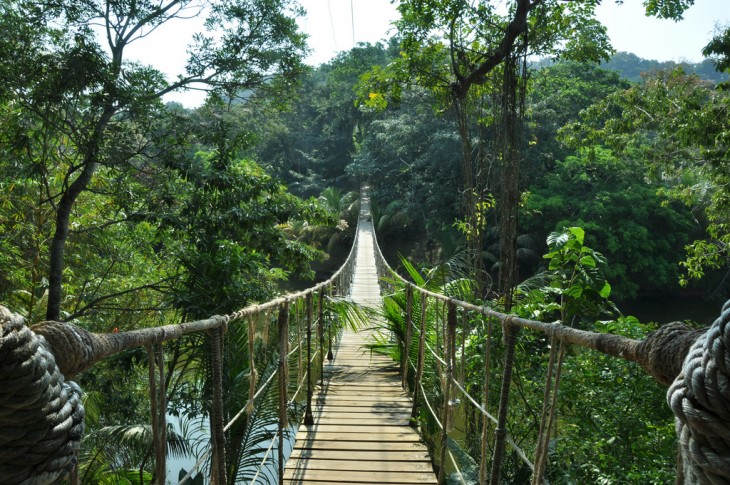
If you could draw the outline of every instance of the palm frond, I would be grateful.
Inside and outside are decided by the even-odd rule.
[[[377,313],[373,309],[360,305],[346,298],[334,297],[327,297],[327,302],[325,306],[325,318],[333,325],[332,330],[339,331],[347,328],[356,331],[361,328],[365,328]]]

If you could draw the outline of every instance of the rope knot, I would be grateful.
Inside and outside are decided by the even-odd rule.
[[[693,344],[697,341],[698,337],[707,331],[707,328],[696,329],[684,323],[678,322],[671,322],[650,333],[637,347],[636,351],[640,364],[656,381],[668,387],[681,372],[684,360]]]
[[[501,322],[503,331],[502,336],[502,344],[505,345],[507,344],[507,337],[509,334],[510,328],[514,325],[513,320],[513,315],[507,315]]]
[[[698,338],[690,348],[680,373],[674,381],[667,394],[668,403],[675,415],[675,423],[682,460],[682,469],[677,471],[685,483],[710,484],[730,482],[730,300],[724,304],[721,314],[707,331]]]
[[[87,330],[72,324],[54,321],[44,321],[32,326],[31,330],[37,335],[43,336],[48,344],[56,360],[56,364],[62,373],[67,377],[76,375],[89,367],[94,360],[94,336]]]

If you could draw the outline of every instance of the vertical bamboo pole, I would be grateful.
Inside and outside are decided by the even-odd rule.
[[[257,377],[257,373],[255,359],[255,351],[256,323],[260,316],[260,312],[255,315],[248,315],[248,347],[250,372],[249,373],[249,394],[246,412],[250,414],[254,409],[254,400],[256,389]],[[264,318],[269,318],[266,314]]]
[[[280,485],[283,485],[284,467],[284,441],[288,424],[287,414],[288,410],[288,383],[289,377],[288,368],[289,334],[288,336],[289,313],[289,304],[287,300],[279,307],[278,322],[279,352],[279,402],[278,425],[278,481]]]
[[[157,391],[157,380],[156,371],[155,352],[154,345],[150,344],[145,347],[147,347],[149,386],[151,421],[153,440],[152,438],[156,460],[159,454],[160,439],[159,434],[159,419],[158,404],[159,394]],[[159,470],[156,464],[155,469],[155,476],[157,483],[164,483],[164,476],[162,482],[160,482]]]
[[[487,339],[485,352],[484,369],[484,402],[483,407],[487,412],[489,407],[491,360],[492,317],[488,317]],[[479,483],[485,484],[487,479],[487,453],[488,449],[489,419],[486,415],[482,415],[482,427],[481,446]]]
[[[544,451],[547,445],[544,438],[546,434],[549,438],[549,429],[546,433],[546,427],[548,423],[548,417],[553,376],[556,354],[555,339],[552,335],[548,340],[550,348],[549,359],[543,397],[543,404],[538,432],[538,436],[534,462],[534,469],[531,484],[535,485],[540,483],[543,472],[543,465]]]
[[[76,453],[76,463],[75,463],[71,472],[69,476],[70,485],[79,485],[78,463],[78,453]]]
[[[446,459],[448,436],[451,424],[451,410],[452,386],[454,363],[456,324],[457,324],[456,307],[452,300],[446,304],[448,308],[446,332],[444,334],[444,355],[446,363],[445,376],[443,388],[442,425],[443,427],[441,435],[438,481],[439,484],[443,484],[445,479]]]
[[[167,438],[166,415],[166,393],[164,363],[164,350],[163,343],[159,343],[158,348],[157,362],[159,375],[158,398],[158,406],[159,446],[156,452],[156,464],[159,484],[164,484],[166,481],[166,446]]]
[[[211,355],[211,359],[213,375],[213,397],[211,411],[211,432],[213,440],[213,463],[212,472],[214,475],[214,484],[223,485],[227,483],[226,472],[226,460],[224,426],[223,403],[223,330],[224,321],[221,326],[210,331]]]
[[[514,353],[517,337],[518,327],[511,325],[511,317],[508,316],[503,322],[505,337],[505,354],[504,365],[501,388],[499,408],[497,422],[495,447],[493,455],[490,483],[495,484],[499,483],[507,433],[506,426],[507,413],[509,402],[509,398],[514,360]]]
[[[319,343],[320,355],[319,361],[320,365],[320,388],[324,390],[324,328],[323,323],[324,307],[324,288],[321,288],[319,293],[318,304],[318,319],[317,330]]]
[[[405,327],[406,325],[405,339],[403,351],[404,355],[401,360],[402,362],[402,388],[407,391],[407,380],[409,368],[409,359],[410,347],[412,336],[412,325],[413,289],[410,284],[406,286],[406,310]]]
[[[448,398],[447,403],[449,403],[448,411],[448,426],[444,426],[448,431],[452,431],[454,426],[453,421],[453,407],[455,392],[455,388],[454,384],[456,371],[456,330],[458,322],[457,317],[457,307],[453,302],[449,302],[448,325],[447,329],[448,339],[448,351],[447,382]]]
[[[532,480],[532,485],[538,485],[544,481],[543,477],[547,467],[548,461],[548,448],[553,425],[554,424],[557,399],[563,360],[565,353],[565,346],[562,341],[558,342],[556,347],[555,337],[551,337],[550,340],[551,349],[546,380],[546,386],[544,394],[543,408],[538,435],[538,440]]]
[[[328,347],[327,360],[331,363],[334,359],[332,347],[332,314],[330,311],[330,317],[329,321],[327,325],[328,341]],[[332,296],[334,288],[330,285],[329,290],[330,296]]]
[[[312,408],[312,399],[313,395],[311,365],[311,342],[312,332],[313,310],[313,296],[311,292],[306,295],[307,326],[306,330],[307,346],[307,368],[306,372],[307,376],[307,398],[304,424],[309,426],[314,424]]]
[[[302,343],[302,333],[300,311],[300,299],[295,302],[295,314],[297,330],[297,343],[298,347],[297,358],[297,382],[298,386],[301,385],[304,376],[303,365],[303,357],[304,351]]]
[[[459,377],[460,383],[463,387],[465,382],[466,376],[465,377],[466,350],[466,340],[470,333],[470,323],[469,312],[463,311],[462,335],[461,344],[461,355]]]
[[[427,298],[425,293],[421,293],[421,316],[418,355],[417,365],[414,388],[413,406],[412,408],[410,426],[417,429],[418,405],[418,398],[420,390],[420,385],[423,372],[424,359],[427,307]]]

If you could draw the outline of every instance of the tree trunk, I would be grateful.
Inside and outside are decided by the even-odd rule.
[[[505,299],[505,311],[510,312],[512,301],[512,289],[517,279],[516,249],[519,197],[519,157],[520,153],[518,144],[519,132],[518,114],[517,97],[517,69],[515,57],[510,57],[505,63],[503,84],[501,113],[502,121],[501,167],[500,182],[501,189],[499,207],[500,221],[500,289]]]
[[[59,320],[62,297],[62,287],[64,263],[65,245],[68,238],[69,230],[70,216],[77,198],[90,182],[97,167],[97,162],[88,162],[82,172],[63,194],[58,205],[56,213],[56,226],[51,245],[50,252],[48,301],[46,315],[46,319],[55,321]]]
[[[45,320],[58,321],[61,309],[65,246],[69,233],[70,217],[75,203],[79,196],[89,185],[98,166],[98,159],[101,143],[107,127],[116,110],[108,104],[102,112],[93,134],[87,144],[79,148],[85,149],[82,165],[83,169],[79,175],[62,194],[56,212],[56,225],[49,256],[49,279],[48,302]]]

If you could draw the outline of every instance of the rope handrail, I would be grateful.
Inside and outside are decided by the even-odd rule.
[[[428,343],[429,342],[425,342],[426,347],[434,358],[440,363],[445,366],[446,364],[447,366],[447,362],[440,357],[436,352]]]
[[[451,381],[483,416],[487,418],[495,424],[497,424],[497,419],[493,416],[481,405],[476,401],[455,379]]]

